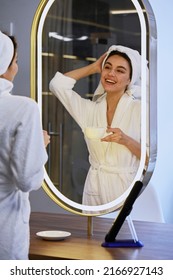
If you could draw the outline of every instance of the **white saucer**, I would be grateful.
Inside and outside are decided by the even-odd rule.
[[[71,233],[70,232],[62,231],[58,231],[55,230],[51,231],[45,231],[37,232],[36,234],[37,236],[43,238],[41,239],[50,240],[63,240],[71,235]]]

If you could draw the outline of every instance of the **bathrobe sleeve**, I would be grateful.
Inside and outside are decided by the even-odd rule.
[[[47,153],[44,145],[44,141],[42,128],[38,106],[36,102],[28,98],[24,98],[21,103],[19,101],[19,106],[16,117],[18,121],[15,130],[15,134],[13,137],[12,149],[11,154],[10,164],[13,178],[14,182],[18,189],[24,192],[28,192],[32,190],[35,190],[41,187],[42,182],[44,178],[44,165],[47,160]]]
[[[69,113],[71,115],[81,128],[83,131],[83,129],[87,124],[88,119],[92,116],[93,109],[95,105],[92,101],[81,97],[79,94],[72,90],[76,82],[76,80],[72,78],[66,76],[59,72],[57,72],[52,80],[51,79],[50,85],[50,89],[53,94],[57,97],[64,106]]]

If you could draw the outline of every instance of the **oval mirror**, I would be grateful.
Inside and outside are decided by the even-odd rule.
[[[137,179],[142,181],[145,189],[150,179],[155,165],[157,148],[156,105],[156,44],[157,42],[155,20],[151,7],[147,0],[90,0],[86,1],[78,0],[42,0],[36,12],[33,23],[31,37],[31,96],[38,102],[43,123],[43,126],[51,136],[51,143],[48,148],[49,159],[45,169],[45,178],[43,187],[46,192],[54,201],[67,210],[82,215],[95,215],[102,213],[106,213],[118,209],[122,204],[128,195]],[[78,67],[84,66],[94,61],[112,45],[123,45],[138,50],[141,55],[141,71],[142,75],[141,84],[141,156],[139,166],[136,174],[129,186],[118,198],[105,204],[92,206],[82,204],[82,199],[84,184],[89,167],[88,152],[81,129],[68,113],[60,102],[49,90],[49,84],[56,71],[65,72]],[[96,76],[79,81],[76,86],[76,91],[80,92],[82,98],[91,99],[98,82],[98,77]],[[146,59],[148,61],[149,77],[146,71]],[[146,167],[146,153],[149,159]]]

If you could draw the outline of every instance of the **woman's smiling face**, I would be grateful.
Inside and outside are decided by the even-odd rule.
[[[106,61],[104,65],[103,69],[101,73],[101,82],[104,88],[107,93],[116,93],[123,94],[125,91],[130,82],[130,66],[128,61],[123,57],[117,54],[110,56]]]

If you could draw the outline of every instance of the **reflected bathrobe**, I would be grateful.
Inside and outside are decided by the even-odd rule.
[[[20,96],[13,96],[9,93],[13,87],[12,83],[4,79],[0,78],[0,259],[6,260],[17,259],[28,259],[29,243],[29,221],[30,213],[29,192],[40,188],[44,177],[44,165],[47,160],[47,154],[44,145],[43,135],[38,106],[35,101],[34,101],[29,98]]]
[[[114,200],[126,191],[126,190],[132,182],[139,166],[139,161],[125,146],[115,143],[101,142],[100,139],[89,139],[85,134],[85,128],[89,126],[100,127],[105,127],[105,132],[107,127],[107,113],[106,93],[95,102],[83,98],[72,89],[77,81],[58,72],[57,72],[50,83],[50,90],[54,93],[81,128],[84,134],[89,153],[90,168],[85,183],[83,195],[83,204],[91,206],[109,203]],[[116,109],[111,126],[113,128],[120,128],[123,132],[137,141],[140,142],[141,105],[139,100],[137,100],[125,93],[121,98]]]

